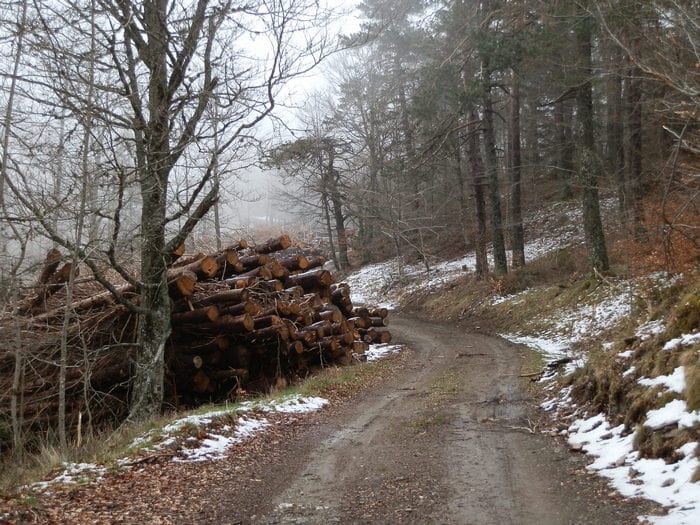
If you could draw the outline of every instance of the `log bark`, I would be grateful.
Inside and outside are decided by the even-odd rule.
[[[171,321],[174,325],[177,324],[196,323],[203,322],[211,322],[216,321],[219,317],[219,309],[215,306],[206,306],[208,307],[198,308],[189,312],[175,313],[171,315]]]
[[[291,275],[286,279],[285,284],[287,287],[294,286],[301,286],[308,292],[314,288],[328,287],[333,281],[332,275],[328,271],[321,269],[309,271],[299,274]]]
[[[278,251],[284,250],[288,248],[292,245],[292,242],[288,235],[281,235],[280,237],[274,238],[269,239],[263,243],[256,245],[252,248],[256,253],[261,254],[265,254]]]

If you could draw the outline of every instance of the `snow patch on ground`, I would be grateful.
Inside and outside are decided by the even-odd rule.
[[[129,447],[143,453],[156,453],[167,450],[173,450],[173,461],[182,463],[220,460],[227,456],[232,446],[251,438],[272,425],[262,414],[266,413],[303,414],[319,410],[328,404],[328,400],[318,397],[305,397],[297,395],[284,398],[248,402],[226,409],[218,409],[200,414],[192,414],[173,421],[157,432],[152,431],[135,439]],[[53,485],[101,481],[108,468],[104,466],[83,463],[77,464],[65,464],[63,473],[49,480],[33,484],[29,487],[37,491],[42,491]],[[197,427],[203,438],[191,436],[187,437],[177,434],[190,425]],[[131,457],[117,459],[116,465],[121,468],[128,468],[139,462]],[[217,423],[217,417],[238,415],[234,424],[225,424]]]
[[[655,320],[643,324],[639,326],[634,334],[642,340],[646,340],[654,335],[659,334],[664,332],[666,327],[663,321],[659,320]]]
[[[379,344],[372,344],[369,348],[365,353],[368,362],[379,360],[393,354],[400,353],[403,349],[403,345]]]
[[[684,367],[680,366],[675,369],[670,375],[659,376],[654,378],[647,378],[643,377],[638,379],[639,384],[650,387],[661,386],[665,387],[666,390],[678,393],[683,393],[685,389],[686,385]]]
[[[633,450],[633,433],[625,432],[623,424],[613,428],[602,413],[588,418],[576,420],[569,428],[569,444],[596,458],[587,468],[596,471],[610,481],[611,485],[623,495],[629,497],[641,497],[655,501],[669,508],[668,516],[640,516],[640,520],[663,525],[686,525],[700,523],[700,484],[691,481],[695,470],[700,467],[700,461],[697,456],[698,443],[689,443],[676,450],[683,458],[675,463],[667,464],[661,459],[649,459],[641,458],[639,452]]]
[[[695,332],[697,333],[684,334],[679,337],[670,340],[664,345],[663,350],[669,351],[684,346],[692,346],[696,341],[700,340],[700,332]]]
[[[700,410],[689,412],[685,401],[676,399],[669,402],[661,408],[649,411],[644,425],[653,429],[658,429],[666,426],[677,425],[678,428],[685,428],[700,424]]]
[[[61,473],[50,480],[34,483],[29,487],[37,491],[43,491],[53,485],[62,484],[72,484],[83,483],[102,480],[107,469],[102,466],[90,463],[67,463],[63,465],[64,470]]]
[[[174,462],[187,462],[212,461],[222,459],[226,457],[231,446],[251,437],[256,433],[270,425],[265,418],[260,419],[239,417],[232,435],[211,433],[205,438],[200,441],[196,440],[197,446],[193,448],[184,448],[180,451],[180,455],[173,458]],[[221,430],[230,430],[225,427]]]
[[[328,404],[328,399],[317,397],[309,397],[293,396],[286,398],[269,400],[267,401],[251,401],[243,403],[239,410],[244,411],[257,411],[268,412],[291,413],[306,413],[319,410]]]

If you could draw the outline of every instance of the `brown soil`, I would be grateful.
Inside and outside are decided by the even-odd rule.
[[[291,421],[287,420],[237,448],[228,459],[214,463],[144,465],[143,471],[113,474],[103,482],[45,496],[22,519],[48,523],[158,523],[325,524],[329,523],[552,524],[637,524],[636,516],[656,510],[650,503],[616,497],[603,481],[584,472],[586,457],[570,452],[563,443],[539,432],[533,399],[526,393],[518,376],[525,350],[496,338],[466,333],[456,327],[394,316],[392,328],[395,338],[409,346],[384,382],[371,386],[328,409]]]

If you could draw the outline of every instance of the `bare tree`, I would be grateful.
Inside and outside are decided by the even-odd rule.
[[[94,9],[78,0],[42,4],[34,13],[37,31],[32,42],[32,63],[38,66],[22,78],[25,99],[31,101],[36,115],[48,115],[46,127],[49,131],[56,122],[51,118],[58,110],[71,128],[90,120],[91,144],[81,150],[88,154],[97,192],[89,197],[86,212],[99,214],[102,233],[99,239],[74,240],[50,218],[55,209],[46,196],[36,191],[33,177],[39,152],[38,139],[17,138],[29,147],[10,156],[7,164],[13,171],[4,179],[16,199],[32,213],[49,238],[70,251],[90,268],[94,276],[139,318],[130,419],[144,419],[158,412],[162,401],[164,349],[170,330],[170,304],[165,277],[171,255],[218,200],[220,184],[217,167],[232,145],[247,141],[251,131],[273,111],[277,94],[286,81],[311,69],[330,51],[324,29],[324,11],[311,0],[257,0],[241,5],[200,0],[190,3],[155,0],[134,3],[111,0],[94,0]],[[138,304],[124,299],[105,275],[104,268],[110,268],[140,291]],[[132,253],[122,253],[126,244],[136,249],[140,268],[134,272]],[[94,29],[94,53],[85,45]],[[223,118],[208,118],[214,105]],[[94,62],[94,81],[87,64]],[[95,84],[92,96],[86,87]]]

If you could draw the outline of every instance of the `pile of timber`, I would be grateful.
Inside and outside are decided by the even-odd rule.
[[[244,240],[216,254],[176,255],[168,273],[168,289],[172,301],[171,332],[165,351],[166,374],[165,399],[168,407],[183,408],[263,392],[309,374],[313,369],[329,365],[345,365],[362,359],[369,344],[391,342],[386,309],[353,306],[347,283],[335,283],[332,274],[323,268],[324,258],[293,246],[289,237],[283,236],[250,247]],[[66,398],[69,424],[77,425],[79,418],[94,427],[122,421],[127,414],[130,382],[136,346],[137,316],[94,282],[81,282],[74,286],[74,300],[66,306],[66,285],[72,270],[56,250],[50,252],[32,293],[16,303],[11,316],[0,319],[0,330],[10,335],[0,342],[0,427],[9,425],[13,403],[16,417],[30,426],[44,428],[57,422],[59,364],[61,347],[67,357]],[[137,302],[139,293],[129,283],[115,286],[123,297]]]

